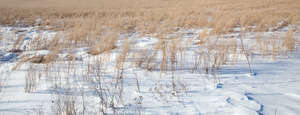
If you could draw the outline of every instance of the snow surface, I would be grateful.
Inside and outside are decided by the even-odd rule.
[[[123,84],[124,90],[122,103],[118,103],[116,110],[120,114],[148,114],[152,115],[163,114],[170,114],[174,115],[185,114],[210,115],[298,115],[300,111],[300,51],[296,51],[286,57],[275,60],[269,60],[259,57],[255,58],[252,65],[255,73],[255,76],[249,76],[248,64],[242,61],[235,65],[225,65],[218,75],[205,74],[201,72],[191,72],[187,66],[193,62],[186,62],[183,68],[173,72],[162,73],[156,70],[152,71],[127,65],[124,69],[124,77]],[[45,69],[43,65],[37,64],[32,66],[28,63],[23,65],[18,69],[13,71],[12,69],[17,63],[20,56],[27,54],[47,54],[49,51],[26,51],[26,45],[38,34],[38,29],[32,28],[0,27],[1,42],[0,59],[0,81],[3,85],[1,87],[2,91],[0,95],[0,114],[16,114],[16,115],[45,113],[46,114],[55,114],[56,110],[56,102],[59,94],[65,96],[73,96],[76,100],[78,107],[79,114],[94,114],[99,113],[99,99],[91,87],[95,84],[84,81],[82,77],[87,69],[87,62],[95,63],[99,56],[93,56],[86,53],[86,48],[79,48],[74,50],[73,54],[81,59],[74,62],[74,71],[67,74],[68,62],[62,61],[53,64],[49,74],[61,73],[62,74],[58,84],[54,83],[54,78],[41,77],[38,81],[36,90],[30,93],[25,92],[26,76],[30,67],[38,74],[44,74]],[[104,81],[109,90],[111,86],[108,81],[112,81],[114,74],[114,59],[118,55],[119,49],[115,49],[111,54],[102,54],[112,58],[105,63],[107,66],[104,75]],[[131,44],[135,44],[135,49],[149,48],[159,41],[155,38],[149,37],[136,38],[132,37]],[[23,54],[8,52],[20,33],[26,35],[23,49]],[[195,39],[190,33],[196,34],[202,31],[197,29],[184,31],[186,40]],[[193,48],[186,52],[187,60],[192,59]],[[45,31],[40,33],[51,36],[56,32]],[[80,107],[84,101],[86,108]],[[216,77],[220,79],[221,83],[217,82]],[[67,54],[62,53],[62,58]],[[250,37],[255,35],[249,33]],[[113,114],[113,111],[107,112]],[[69,94],[65,92],[73,92]],[[137,85],[138,81],[139,87]]]

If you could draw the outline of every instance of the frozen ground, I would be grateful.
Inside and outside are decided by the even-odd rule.
[[[96,69],[100,57],[112,57],[103,63],[105,70],[100,76],[103,77],[103,86],[108,91],[102,93],[114,95],[115,90],[123,92],[121,97],[117,103],[114,110],[108,109],[107,112],[111,114],[115,113],[122,114],[172,114],[176,115],[181,114],[220,115],[296,115],[300,113],[300,52],[297,50],[287,56],[276,59],[266,59],[258,56],[253,60],[252,65],[255,75],[250,76],[247,62],[240,61],[235,65],[225,65],[222,70],[215,74],[205,74],[202,72],[191,72],[188,65],[194,63],[187,60],[193,59],[193,47],[186,52],[186,58],[185,65],[173,72],[162,73],[158,70],[148,71],[142,68],[138,68],[130,65],[130,60],[126,63],[122,73],[124,79],[122,79],[122,86],[115,88],[110,81],[114,81],[115,72],[114,67],[114,59],[118,54],[119,50],[117,49],[110,54],[106,54],[95,56],[87,54],[85,47],[75,49],[73,53],[79,59],[73,62],[73,69],[69,70],[69,62],[61,61],[51,65],[52,68],[46,72],[45,66],[38,64],[32,64],[28,63],[24,64],[17,70],[12,70],[22,55],[29,54],[47,54],[49,51],[27,51],[26,46],[36,35],[39,29],[31,28],[22,28],[0,27],[1,46],[0,55],[1,62],[0,63],[1,87],[2,91],[0,97],[0,114],[55,114],[60,101],[60,96],[65,96],[67,99],[74,97],[78,114],[93,114],[100,113],[99,105],[100,101],[95,89],[98,84],[93,80],[85,80],[84,76],[92,77],[97,75],[99,71],[89,73],[92,75],[86,74],[89,62]],[[132,38],[131,43],[136,45],[136,49],[150,47],[158,41],[154,38],[148,37],[142,38]],[[42,77],[37,80],[36,89],[31,92],[25,92],[26,82],[26,77],[30,72]],[[13,53],[9,51],[20,33],[25,34],[24,44],[22,46],[24,53]],[[186,37],[188,40],[191,33],[197,33],[197,30],[188,30]],[[43,35],[48,36],[52,36],[56,32],[44,31]],[[50,74],[47,78],[45,74]],[[66,54],[61,53],[62,57]],[[107,99],[112,98],[108,96]]]

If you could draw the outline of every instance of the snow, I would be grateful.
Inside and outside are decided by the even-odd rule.
[[[180,115],[185,114],[218,115],[297,115],[300,111],[300,70],[299,66],[300,62],[300,52],[297,50],[285,57],[275,59],[267,59],[258,56],[254,58],[252,66],[255,75],[249,76],[248,66],[243,56],[238,56],[239,60],[237,65],[225,65],[219,74],[206,74],[200,71],[194,71],[190,70],[194,56],[197,46],[193,45],[185,52],[186,58],[183,66],[175,71],[160,72],[159,70],[155,70],[149,71],[143,68],[139,68],[132,65],[131,61],[126,62],[123,74],[122,86],[123,88],[122,99],[116,103],[116,112],[122,114],[147,114],[151,115],[164,114]],[[0,97],[0,114],[14,114],[18,115],[29,114],[37,114],[41,112],[48,114],[55,114],[59,96],[74,97],[76,101],[76,107],[80,114],[93,114],[100,113],[99,97],[95,91],[95,87],[99,86],[93,77],[97,76],[97,72],[86,73],[89,64],[96,68],[100,59],[107,60],[103,62],[104,67],[100,67],[104,84],[100,85],[113,92],[102,92],[113,95],[119,91],[121,86],[116,88],[112,82],[115,78],[114,60],[118,55],[120,49],[116,49],[109,54],[102,54],[97,56],[93,56],[86,53],[87,48],[83,47],[72,50],[72,54],[78,58],[73,62],[74,66],[69,66],[69,62],[62,60],[50,65],[50,69],[41,64],[34,64],[26,63],[16,70],[12,70],[22,55],[45,55],[50,52],[46,50],[31,51],[33,50],[27,50],[28,43],[36,37],[38,33],[42,33],[45,38],[50,38],[54,36],[56,32],[50,31],[40,31],[36,28],[0,27],[0,34],[2,37],[0,55],[0,83],[3,82],[2,91]],[[136,38],[133,36],[129,42],[134,45],[136,49],[152,49],[159,39],[152,37],[146,37]],[[35,74],[42,76],[37,82],[35,91],[31,92],[25,92],[26,78],[29,74]],[[20,34],[26,34],[25,41],[22,47],[23,53],[21,54],[13,53],[9,51],[15,41]],[[183,44],[196,39],[195,35],[201,33],[202,29],[190,29],[192,30],[180,31],[184,33]],[[250,39],[255,37],[254,33],[248,32],[249,39],[245,40],[249,45],[254,44]],[[67,53],[63,52],[57,57],[66,57]],[[113,115],[113,111],[110,107],[107,112]],[[238,36],[237,33],[223,36]],[[87,81],[83,76],[92,77]],[[81,108],[84,102],[85,109]],[[236,31],[242,30],[236,27]],[[271,33],[267,32],[265,34],[269,35]]]

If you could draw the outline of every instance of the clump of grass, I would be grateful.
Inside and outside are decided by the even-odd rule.
[[[293,33],[294,35],[294,33],[292,29],[288,29],[290,30],[286,33],[285,39],[284,39],[282,44],[283,48],[286,48],[287,52],[291,52],[295,50],[296,39],[295,41],[294,37]]]
[[[55,114],[62,115],[75,115],[79,113],[79,112],[76,106],[77,102],[76,104],[76,98],[73,96],[67,96],[61,95],[57,95],[55,99],[53,104],[55,104],[53,110],[54,113],[55,111]]]
[[[252,68],[252,64],[250,58],[251,58],[250,55],[251,53],[250,52],[247,44],[244,44],[244,40],[246,37],[245,33],[244,32],[243,30],[240,34],[241,34],[240,38],[241,50],[242,52],[240,53],[244,54],[245,57],[248,65],[249,71],[249,73],[251,76],[254,75],[254,72]]]
[[[18,36],[16,41],[15,41],[13,45],[13,49],[11,49],[12,52],[16,52],[21,51],[21,46],[23,45],[24,41],[24,35],[19,35],[21,36]]]
[[[35,65],[30,64],[29,67],[28,71],[25,77],[25,92],[29,93],[35,91],[38,85],[38,83],[42,76],[42,72],[41,74],[37,69]]]
[[[101,55],[90,62],[88,65],[86,77],[87,81],[91,84],[91,90],[92,88],[94,92],[95,90],[95,95],[98,99],[99,97],[99,102],[96,102],[99,104],[99,108],[97,108],[101,114],[107,114],[111,109],[114,113],[116,112],[116,108],[119,103],[122,102],[122,97],[120,93],[123,93],[119,86],[121,86],[121,82],[118,82],[120,81],[124,78],[120,77],[117,77],[117,79],[109,78],[111,79],[107,79],[105,78],[106,68],[106,64],[105,66],[106,61],[106,57]],[[114,80],[116,80],[120,80],[117,82]]]
[[[286,55],[290,52],[292,52],[295,50],[296,46],[296,40],[294,36],[294,32],[290,29],[289,31],[285,33],[285,36],[282,32],[280,33],[274,33],[270,36],[264,36],[257,34],[256,37],[256,43],[257,45],[255,47],[259,53],[260,54],[265,57],[266,56],[272,56],[272,59],[276,59],[278,56],[282,56]]]
[[[182,40],[175,38],[166,38],[165,36],[159,35],[158,42],[153,46],[152,50],[144,49],[143,49],[140,51],[136,53],[138,54],[133,56],[138,57],[138,61],[136,63],[138,67],[144,68],[151,71],[154,70],[160,70],[161,72],[174,71],[176,70],[178,63],[180,59],[183,59],[182,54],[183,49],[181,45]]]
[[[123,44],[123,46],[122,50],[119,55],[116,59],[116,73],[117,73],[116,75],[115,88],[119,90],[118,94],[120,102],[121,103],[123,103],[123,93],[124,87],[123,89],[123,84],[124,74],[123,76],[124,68],[124,64],[127,58],[130,46],[129,48],[129,44],[130,45],[128,40],[126,39]]]
[[[88,50],[88,53],[92,55],[97,55],[103,53],[107,51],[109,51],[116,48],[117,46],[116,47],[116,43],[118,39],[118,38],[117,34],[112,34],[114,35],[108,35],[103,38],[99,41],[93,46]]]
[[[178,59],[178,55],[181,49],[180,46],[177,45],[180,45],[180,41],[182,40],[179,39],[174,39],[170,41],[168,49],[169,53],[169,58],[171,59],[169,59],[171,64],[170,65],[171,71],[175,71],[177,69]]]
[[[52,48],[55,46],[46,45],[48,44],[52,44],[53,41],[48,41],[46,37],[45,39],[41,33],[37,36],[38,37],[33,38],[29,45],[26,47],[30,48],[27,50],[47,50],[48,48]],[[54,39],[56,39],[55,37]]]
[[[122,68],[123,68],[124,64],[124,63],[126,60],[127,56],[129,52],[130,45],[128,39],[126,39],[123,44],[122,50],[119,55],[116,59],[116,67],[118,70]]]

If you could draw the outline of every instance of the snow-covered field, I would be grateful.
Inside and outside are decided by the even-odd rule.
[[[244,40],[251,52],[251,66],[253,73],[249,75],[249,66],[243,53],[237,54],[235,64],[226,64],[214,72],[205,73],[204,69],[198,69],[194,66],[197,56],[201,56],[205,48],[194,43],[198,42],[197,36],[204,30],[198,29],[178,31],[184,35],[181,41],[175,43],[182,44],[188,44],[183,53],[183,58],[178,53],[178,62],[175,71],[169,70],[162,72],[160,66],[151,70],[147,70],[146,64],[142,64],[138,68],[135,63],[138,57],[144,54],[137,52],[140,50],[145,53],[153,53],[151,51],[159,40],[153,37],[137,37],[134,35],[130,36],[129,41],[132,46],[129,51],[139,53],[129,53],[127,59],[121,69],[116,69],[116,59],[122,51],[123,43],[122,35],[118,43],[118,48],[114,49],[110,52],[94,56],[87,53],[87,47],[80,47],[72,50],[71,53],[76,59],[68,61],[67,52],[61,51],[56,57],[61,59],[51,64],[37,64],[26,62],[19,65],[17,69],[15,68],[23,56],[45,55],[49,54],[49,50],[32,50],[30,43],[39,35],[42,35],[46,41],[55,35],[56,31],[45,31],[30,27],[23,28],[17,27],[0,27],[0,79],[0,114],[27,114],[66,114],[69,109],[71,113],[82,114],[100,114],[104,113],[113,114],[149,114],[153,115],[162,114],[171,114],[177,115],[186,114],[209,115],[298,115],[300,111],[300,53],[297,49],[283,56],[260,56],[256,50],[251,50],[251,46],[255,45],[255,38],[256,34],[253,32],[248,32]],[[21,35],[25,36],[21,45],[19,45],[21,52],[17,52],[9,51],[14,47],[14,44]],[[284,35],[288,28],[284,28],[276,32],[269,32],[261,33],[267,36],[272,36],[274,33],[279,36]],[[221,40],[230,39],[225,36],[230,36],[237,39],[242,36],[236,33],[220,36]],[[295,39],[300,39],[299,33],[295,33]],[[230,61],[235,56],[229,55]],[[209,58],[214,55],[203,55]],[[159,53],[153,56],[160,57]],[[201,63],[205,63],[204,59]]]

